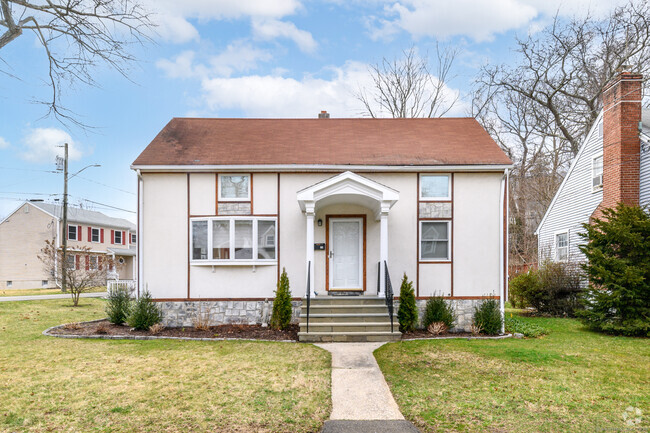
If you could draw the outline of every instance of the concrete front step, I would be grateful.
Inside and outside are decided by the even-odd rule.
[[[364,305],[353,304],[349,305],[310,305],[310,314],[329,314],[352,313],[358,314],[375,313],[383,313],[388,315],[388,311],[386,305]],[[306,316],[306,306],[301,306],[301,314]]]
[[[370,322],[375,322],[390,323],[390,318],[387,312],[383,313],[378,313],[356,314],[352,313],[332,314],[318,314],[310,313],[309,319],[310,323],[355,322],[359,323]],[[306,313],[300,315],[300,322],[306,322]],[[395,314],[393,321],[397,322],[397,317]]]
[[[312,332],[388,332],[392,331],[390,323],[372,322],[362,323],[364,322],[323,323],[314,323],[310,321],[309,326],[309,331]],[[300,332],[307,330],[307,323],[300,323]]]
[[[319,305],[385,305],[385,298],[366,296],[355,296],[353,297],[315,297],[311,298],[310,302],[310,306]],[[306,305],[306,299],[303,299],[303,305]]]
[[[397,331],[391,333],[390,331],[378,332],[312,332],[310,324],[310,333],[302,332],[298,332],[299,340],[303,342],[371,342],[394,341],[399,341],[401,338],[401,333]]]

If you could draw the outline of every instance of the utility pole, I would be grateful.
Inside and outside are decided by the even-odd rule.
[[[63,205],[63,236],[61,273],[62,281],[62,292],[66,292],[67,251],[67,242],[68,236],[67,217],[68,195],[68,144],[67,141],[64,145],[64,182]]]

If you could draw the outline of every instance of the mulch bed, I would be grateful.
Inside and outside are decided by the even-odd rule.
[[[298,340],[298,325],[291,325],[287,331],[280,331],[258,325],[223,325],[211,327],[207,330],[200,330],[192,327],[178,328],[166,328],[155,334],[148,331],[134,330],[128,326],[113,324],[105,320],[90,322],[83,322],[65,325],[51,330],[50,334],[61,335],[90,336],[95,335],[120,336],[143,336],[172,337],[230,339],[247,339],[277,341],[282,340]]]
[[[432,334],[425,329],[417,329],[411,332],[403,333],[402,340],[418,339],[427,338],[451,338],[449,337],[461,338],[478,337],[470,333],[462,332],[448,332],[437,335]]]

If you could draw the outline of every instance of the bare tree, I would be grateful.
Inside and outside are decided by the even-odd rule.
[[[394,118],[439,117],[443,116],[450,111],[458,100],[458,95],[451,95],[445,84],[452,78],[450,74],[458,50],[447,48],[442,49],[436,45],[435,69],[431,72],[428,56],[420,57],[413,47],[403,52],[403,58],[390,60],[384,58],[382,62],[371,66],[369,71],[372,76],[373,85],[370,89],[360,88],[354,96],[364,104],[364,114],[371,117],[381,117],[385,113]]]
[[[48,80],[52,96],[46,101],[37,101],[49,107],[46,115],[53,115],[62,123],[71,122],[80,126],[84,126],[75,115],[60,104],[61,86],[65,81],[71,84],[79,82],[89,85],[96,85],[92,72],[93,67],[101,63],[107,64],[127,78],[126,65],[137,59],[129,52],[130,45],[149,40],[148,31],[152,26],[150,16],[138,0],[49,0],[41,1],[19,0],[0,0],[0,31],[4,28],[4,33],[0,34],[0,50],[27,31],[33,32],[42,47],[49,63]],[[0,70],[10,76],[17,78],[16,74]],[[0,57],[6,66],[11,64]]]
[[[46,271],[55,278],[56,284],[60,285],[61,279],[64,273],[66,278],[67,286],[70,292],[74,306],[78,306],[79,299],[81,294],[88,291],[93,288],[106,285],[107,273],[110,269],[114,269],[115,263],[110,256],[93,254],[90,248],[86,247],[82,247],[68,253],[68,263],[63,263],[63,254],[62,249],[56,247],[54,242],[46,240],[46,244],[38,258],[43,262]]]

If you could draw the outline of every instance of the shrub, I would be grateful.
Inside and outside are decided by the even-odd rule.
[[[548,333],[547,330],[535,324],[523,321],[514,317],[510,316],[505,318],[505,328],[506,332],[513,333],[518,333],[522,334],[526,337],[535,338],[539,337]]]
[[[102,322],[96,327],[96,331],[95,329],[96,334],[107,334],[109,329],[108,325],[104,322]]]
[[[429,333],[430,333],[434,335],[439,335],[445,333],[448,329],[447,325],[445,323],[441,322],[434,322],[430,324],[426,328]]]
[[[401,282],[400,293],[400,302],[398,312],[399,329],[401,333],[414,331],[418,323],[418,313],[413,285],[413,283],[409,281],[407,276],[405,273]]]
[[[129,315],[129,311],[131,306],[131,298],[128,289],[124,288],[119,288],[111,291],[108,294],[107,303],[105,311],[108,317],[108,321],[119,326],[126,321]]]
[[[498,302],[495,300],[492,299],[485,301],[479,306],[475,308],[473,319],[473,325],[480,327],[481,331],[489,335],[496,335],[501,333],[503,321]]]
[[[579,311],[579,318],[591,329],[604,332],[634,336],[650,336],[650,215],[642,207],[619,204],[615,209],[607,209],[603,211],[604,219],[594,219],[593,225],[583,225],[586,231],[582,236],[587,240],[587,244],[580,247],[589,261],[583,267],[590,280],[590,287],[583,293],[584,310]]]
[[[273,329],[284,330],[288,328],[290,324],[292,315],[292,310],[290,286],[289,280],[285,269],[283,267],[283,271],[277,284],[277,289],[275,292],[275,297],[273,305],[271,320],[270,324]]]
[[[451,304],[446,301],[441,297],[436,296],[427,301],[423,317],[423,325],[426,329],[433,323],[440,322],[444,323],[447,329],[453,328],[456,320],[456,316]]]
[[[165,326],[160,323],[156,323],[149,328],[149,332],[153,335],[157,335],[161,333],[165,328]]]
[[[509,283],[508,298],[514,308],[525,308],[530,306],[527,296],[529,292],[537,292],[539,285],[539,278],[537,270],[531,268],[528,272],[522,273],[511,279]]]
[[[210,312],[209,307],[204,310],[204,306],[203,302],[199,302],[197,311],[192,320],[193,327],[198,330],[207,331],[210,329],[211,316]]]
[[[509,298],[513,306],[524,307],[534,307],[538,313],[554,316],[573,316],[579,305],[579,301],[582,290],[582,274],[578,264],[569,262],[554,262],[549,260],[544,262],[537,271],[533,270],[513,278],[509,285]]]
[[[161,322],[162,318],[162,313],[157,304],[153,301],[149,292],[146,291],[135,301],[127,320],[128,324],[133,328],[139,330],[147,330],[155,324]]]

